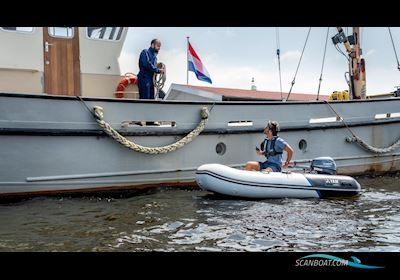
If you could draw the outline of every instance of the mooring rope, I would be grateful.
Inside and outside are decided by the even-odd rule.
[[[363,148],[371,152],[381,154],[391,152],[400,147],[400,138],[394,143],[393,144],[389,146],[384,148],[380,148],[374,147],[370,145],[364,141],[354,133],[346,123],[344,120],[336,111],[331,105],[328,101],[325,101],[332,110],[343,123],[348,130],[349,130],[353,137],[346,137],[346,142],[350,143],[354,142],[358,144]]]
[[[194,140],[204,129],[208,121],[209,116],[209,112],[207,107],[203,107],[201,110],[201,120],[197,127],[184,137],[176,142],[172,144],[164,146],[158,147],[148,147],[137,144],[129,140],[121,135],[108,124],[104,119],[103,107],[98,106],[94,106],[94,115],[97,122],[104,132],[118,142],[124,146],[132,150],[143,153],[150,154],[161,154],[171,152],[176,150],[180,148]]]

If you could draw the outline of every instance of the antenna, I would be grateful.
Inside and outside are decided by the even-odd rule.
[[[254,78],[253,76],[251,83],[251,90],[255,90],[256,92],[257,88],[255,84]]]
[[[280,86],[281,100],[283,100],[282,91],[282,84],[281,73],[280,56],[280,46],[279,33],[279,29],[280,28],[276,27],[276,38],[277,48],[276,52],[278,60],[278,66],[279,76]]]

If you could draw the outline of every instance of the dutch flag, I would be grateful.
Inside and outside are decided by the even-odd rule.
[[[189,41],[188,44],[188,71],[191,71],[195,73],[198,80],[204,81],[209,83],[212,84],[212,82],[209,74],[206,68],[201,61],[199,57],[191,45]]]

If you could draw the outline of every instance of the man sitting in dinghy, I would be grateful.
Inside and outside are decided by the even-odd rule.
[[[256,153],[259,155],[264,155],[268,160],[261,162],[250,161],[246,163],[245,170],[255,170],[257,171],[264,170],[268,172],[281,172],[282,167],[287,168],[291,159],[292,159],[293,151],[292,147],[284,140],[278,136],[279,128],[278,122],[274,121],[269,121],[264,129],[264,133],[267,137],[260,145],[261,149],[256,148]],[[282,165],[283,150],[287,152],[287,158],[284,164]]]

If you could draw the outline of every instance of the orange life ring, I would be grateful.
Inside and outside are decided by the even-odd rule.
[[[124,96],[124,91],[127,86],[131,84],[137,84],[137,76],[133,74],[125,74],[125,78],[121,79],[117,87],[115,94],[116,98],[123,98]]]

